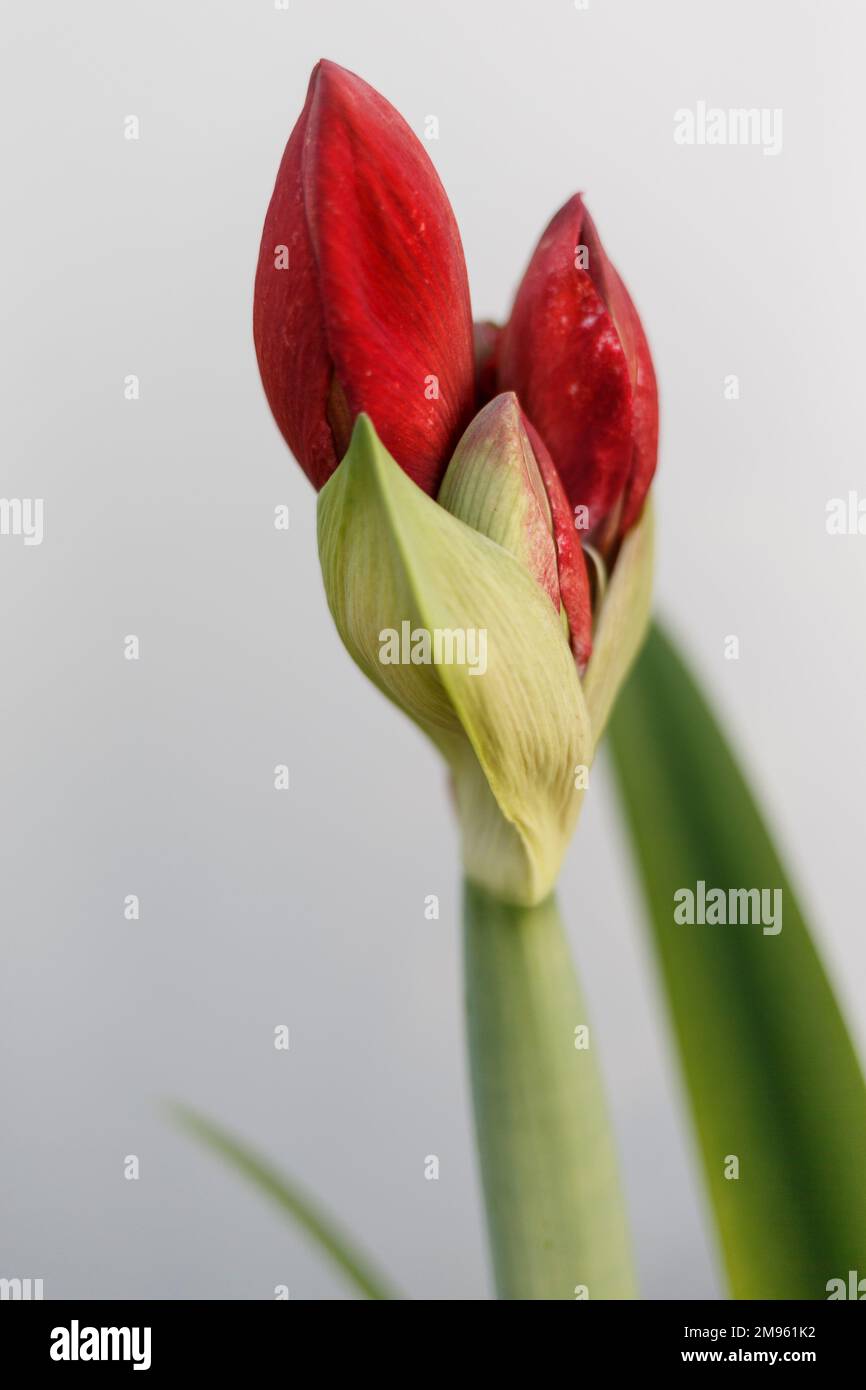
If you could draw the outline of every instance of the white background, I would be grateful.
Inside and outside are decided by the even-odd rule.
[[[267,1],[43,3],[7,7],[3,82],[3,497],[44,497],[47,533],[40,548],[0,537],[0,710],[3,724],[0,1275],[44,1278],[46,1297],[266,1297],[283,1282],[295,1297],[342,1297],[347,1287],[279,1214],[167,1123],[160,1102],[181,1098],[235,1129],[315,1192],[414,1298],[489,1296],[463,1055],[456,840],[441,770],[432,751],[353,669],[326,616],[315,550],[313,493],[270,421],[251,345],[251,290],[261,225],[281,153],[320,55],[350,66],[381,90],[421,134],[427,114],[439,116],[440,140],[429,145],[461,225],[477,317],[502,317],[538,233],[569,194],[582,188],[606,246],[631,288],[652,342],[663,401],[657,601],[723,713],[783,846],[859,1044],[866,1044],[863,908],[866,537],[827,536],[826,500],[866,486],[863,451],[863,7],[840,0],[592,0],[584,13],[567,0],[292,0],[284,13]],[[645,1296],[717,1296],[716,1259],[634,882],[605,769],[599,767],[560,885],[614,1110]],[[673,111],[697,103],[783,108],[783,150],[676,146]],[[290,534],[273,531],[273,507],[291,505]],[[291,766],[291,792],[273,792],[272,768]],[[123,920],[125,894],[141,895],[141,921]],[[291,1051],[274,1052],[273,1026],[290,1025]],[[441,895],[440,922],[424,921],[425,894]],[[125,634],[140,635],[141,661],[123,660]],[[424,1155],[440,1156],[440,1182],[424,1181]],[[123,400],[126,374],[140,375],[141,400]],[[123,1180],[125,1155],[139,1155],[140,1181]],[[740,637],[740,661],[723,660],[726,635]],[[122,138],[127,114],[140,117],[140,141]],[[740,376],[740,400],[723,399],[727,374]]]

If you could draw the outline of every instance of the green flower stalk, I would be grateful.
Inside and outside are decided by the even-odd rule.
[[[465,962],[472,1083],[480,1159],[486,1198],[494,1270],[500,1298],[557,1300],[628,1299],[636,1295],[626,1221],[618,1183],[617,1165],[585,1009],[554,898],[530,909],[503,904],[469,882],[465,891]]]
[[[304,110],[286,149],[265,225],[256,284],[255,334],[262,379],[278,424],[318,491],[318,543],[328,605],[346,649],[371,681],[433,741],[449,768],[460,827],[466,887],[466,952],[470,1050],[478,1136],[498,1292],[505,1298],[629,1297],[634,1292],[616,1164],[592,1049],[574,1046],[585,1013],[552,896],[601,733],[647,626],[651,588],[652,525],[647,492],[655,465],[657,412],[652,364],[638,316],[578,196],[551,221],[527,269],[505,329],[484,325],[473,335],[465,267],[454,215],[426,154],[392,107],[355,76],[325,62],[314,71]]]

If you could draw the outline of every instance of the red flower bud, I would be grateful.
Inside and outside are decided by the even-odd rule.
[[[443,481],[438,500],[446,509],[514,554],[545,591],[557,612],[564,612],[578,669],[582,672],[590,656],[592,643],[592,608],[588,571],[568,500],[550,454],[513,393],[501,393],[475,416],[460,440]]]
[[[556,547],[560,598],[569,623],[571,645],[580,671],[584,670],[592,651],[592,600],[587,566],[582,546],[574,525],[574,517],[560,477],[549,452],[540,436],[526,415],[522,413],[522,420],[532,446],[546,491],[551,513],[553,537]]]
[[[499,340],[497,353],[499,390],[515,390],[524,409],[550,450],[572,507],[587,507],[587,530],[607,540],[628,530],[638,517],[657,463],[658,409],[654,371],[644,332],[627,290],[606,255],[580,195],[575,195],[552,219],[535,250],[516,295],[511,316]]]
[[[422,145],[393,107],[361,78],[324,60],[313,70],[304,107],[286,147],[264,226],[255,286],[254,337],[263,385],[278,426],[310,479],[319,489],[336,468],[347,447],[354,418],[366,411],[389,452],[427,493],[435,493],[451,453],[474,405],[473,341],[467,274],[456,220],[439,179]]]

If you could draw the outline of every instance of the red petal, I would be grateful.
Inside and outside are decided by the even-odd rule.
[[[315,70],[309,84],[305,105],[286,146],[265,221],[255,282],[253,328],[260,374],[271,410],[289,447],[316,488],[321,487],[339,463],[327,417],[327,404],[334,369],[326,341],[318,284],[318,274],[309,237],[303,202],[301,168],[309,114],[316,78]],[[288,249],[289,268],[278,268],[281,246]]]
[[[633,393],[634,443],[631,468],[625,495],[619,534],[625,534],[637,520],[656,469],[658,452],[659,414],[656,379],[649,347],[640,318],[623,283],[614,268],[610,267],[616,282],[617,290],[612,304],[613,314],[629,359]]]
[[[592,609],[590,584],[584,553],[576,530],[573,512],[561,480],[550,454],[538,432],[524,413],[523,420],[547,493],[556,547],[560,598],[569,622],[571,645],[581,675],[592,651]]]
[[[311,110],[304,167],[304,193],[310,235],[317,261],[328,346],[353,419],[360,411],[369,414],[382,441],[408,474],[430,494],[436,491],[453,448],[472,411],[474,396],[472,325],[467,274],[458,228],[447,196],[423,146],[393,107],[361,79],[334,64],[321,62]]]
[[[519,288],[510,318],[499,345],[499,387],[513,389],[549,448],[572,505],[588,507],[590,529],[595,529],[612,509],[628,484],[633,464],[635,412],[632,372],[638,357],[637,337],[643,333],[621,281],[608,261],[580,195],[575,195],[554,217],[539,242]],[[588,247],[588,268],[575,265],[580,246]]]
[[[456,440],[472,412],[474,397],[472,330],[467,274],[458,229],[444,189],[420,141],[392,106],[362,79],[333,63],[321,61],[313,72],[304,111],[289,141],[265,225],[256,286],[255,337],[264,384],[280,428],[316,487],[324,484],[348,443],[344,426],[362,412],[369,414],[382,441],[408,474],[429,493],[435,493]],[[274,270],[272,246],[281,242],[295,248],[297,273]],[[338,438],[328,445],[332,426]]]
[[[656,380],[649,347],[639,315],[619,274],[606,255],[591,217],[584,207],[583,240],[588,249],[590,266],[596,266],[599,288],[613,320],[625,353],[632,389],[633,425],[633,448],[630,469],[618,529],[620,536],[626,533],[637,520],[656,467],[658,447],[658,402]]]

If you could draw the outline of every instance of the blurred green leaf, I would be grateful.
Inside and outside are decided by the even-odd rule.
[[[398,1297],[370,1264],[307,1195],[228,1133],[207,1119],[183,1106],[173,1105],[169,1110],[178,1123],[248,1179],[295,1220],[331,1258],[366,1299],[391,1300]]]
[[[645,890],[652,932],[680,1055],[731,1288],[734,1298],[823,1299],[830,1279],[847,1279],[849,1269],[866,1277],[866,1090],[855,1053],[789,880],[743,776],[704,699],[669,638],[654,627],[611,719],[610,739],[618,781]],[[677,925],[674,920],[674,893],[703,880],[709,888],[782,888],[782,931],[765,936],[760,925]],[[739,1159],[739,1179],[724,1177],[729,1154]],[[862,930],[861,913],[852,906],[851,930]],[[813,744],[792,747],[792,758],[812,753]],[[817,769],[815,790],[833,804]]]

